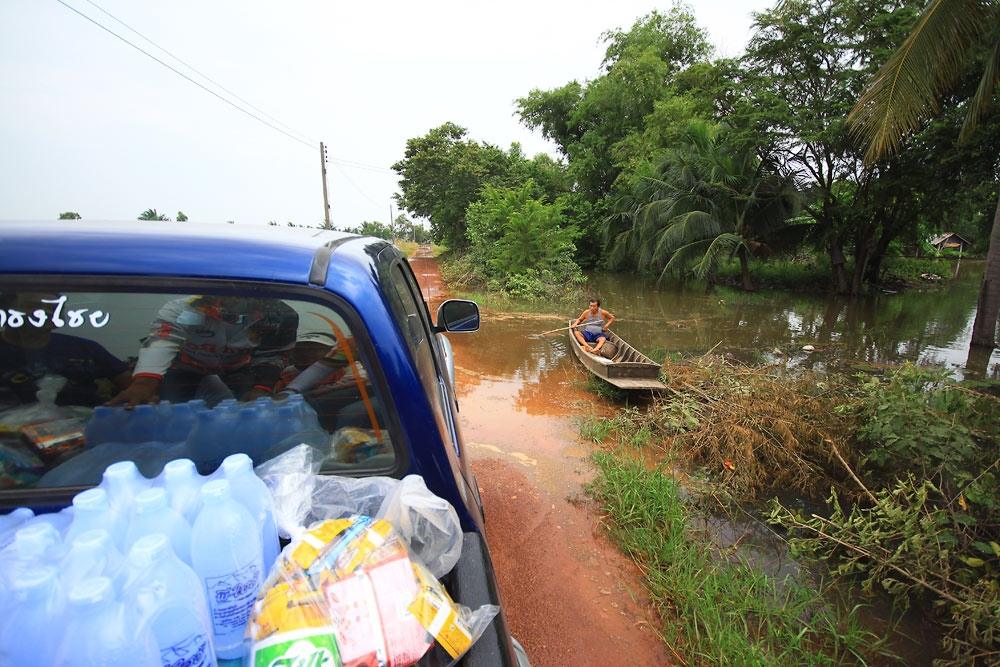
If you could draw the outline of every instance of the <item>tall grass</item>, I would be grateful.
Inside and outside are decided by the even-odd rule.
[[[868,664],[870,657],[887,654],[883,641],[860,627],[853,613],[840,613],[817,591],[788,580],[777,581],[742,561],[723,558],[711,544],[688,530],[693,513],[680,499],[677,481],[615,452],[593,454],[599,473],[590,490],[601,505],[613,538],[642,568],[648,593],[661,618],[660,635],[682,665],[819,665]]]

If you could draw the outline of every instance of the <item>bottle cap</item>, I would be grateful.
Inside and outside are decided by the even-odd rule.
[[[252,471],[252,460],[246,453],[238,453],[227,456],[222,462],[221,466],[226,477],[231,477],[248,471]]]
[[[224,479],[218,479],[206,483],[201,490],[201,495],[204,502],[217,502],[231,497],[230,483]]]
[[[135,541],[130,550],[128,555],[129,561],[138,566],[145,566],[150,564],[159,560],[171,552],[171,545],[166,535],[162,533],[153,533],[142,537]]]
[[[85,579],[76,585],[70,590],[68,598],[70,603],[78,606],[87,605],[104,602],[113,599],[113,591],[111,581],[106,577],[94,577]]]
[[[135,463],[130,460],[125,460],[109,465],[105,470],[103,477],[110,481],[115,481],[133,479],[141,476]]]
[[[183,458],[173,460],[167,463],[164,467],[164,477],[165,481],[169,482],[176,479],[185,479],[196,475],[196,467],[194,463],[191,459]]]
[[[34,517],[35,516],[34,512],[30,508],[22,507],[18,507],[7,515],[19,521],[25,521]]]
[[[167,498],[165,490],[159,487],[153,487],[139,492],[133,500],[136,514],[143,514],[167,507]]]
[[[51,556],[51,551],[60,545],[61,539],[59,533],[50,523],[40,522],[23,527],[16,531],[14,539],[15,548],[19,556],[23,559]]]
[[[95,487],[76,494],[71,502],[75,510],[86,511],[102,510],[110,508],[106,490],[98,487]]]
[[[96,553],[108,549],[111,543],[110,535],[106,529],[96,528],[81,532],[72,542],[71,550],[76,551],[83,551]]]
[[[12,578],[10,583],[11,587],[14,591],[28,591],[48,586],[56,579],[58,572],[56,568],[52,566],[33,566],[25,569],[19,573],[17,577]]]

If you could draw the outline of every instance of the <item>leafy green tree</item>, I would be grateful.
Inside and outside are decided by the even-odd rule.
[[[393,231],[388,224],[378,221],[363,221],[360,225],[353,227],[348,227],[343,231],[364,236],[371,236],[387,240],[391,240],[393,236]]]
[[[83,218],[78,212],[70,211],[59,213],[58,220],[78,220]]]
[[[633,199],[633,207],[626,217],[629,226],[616,237],[611,254],[619,256],[626,252],[637,259],[639,270],[659,270],[660,280],[669,272],[681,273],[690,270],[697,278],[712,278],[720,261],[736,256],[740,261],[742,286],[746,291],[754,288],[749,271],[749,260],[753,255],[792,238],[798,238],[811,228],[806,224],[788,224],[798,210],[799,196],[792,178],[769,169],[757,155],[754,145],[739,142],[728,128],[696,120],[689,124],[683,143],[665,157],[658,174],[641,179]]]
[[[990,109],[1000,83],[1000,4],[991,0],[931,0],[905,41],[877,72],[851,112],[850,118],[866,146],[865,156],[869,163],[874,163],[899,150],[910,135],[919,129],[928,118],[939,113],[939,98],[958,87],[969,60],[980,54],[983,62],[982,74],[975,92],[965,103],[967,108],[960,139],[967,140]],[[1000,314],[1000,201],[998,201],[994,217],[986,266],[972,336],[972,346],[995,346],[997,321]]]
[[[414,215],[430,219],[433,237],[453,248],[463,248],[467,243],[465,232],[465,213],[470,203],[475,201],[484,185],[501,181],[509,172],[510,156],[496,146],[467,139],[467,129],[449,122],[429,131],[425,136],[408,139],[403,159],[392,166],[400,176],[401,195],[396,195],[399,205]]]
[[[140,214],[137,219],[141,221],[166,221],[170,219],[166,215],[157,213],[156,209],[147,209]]]
[[[485,278],[502,287],[508,285],[511,280],[526,277],[561,289],[580,280],[580,269],[572,260],[577,229],[563,219],[559,205],[547,203],[542,199],[534,196],[536,186],[531,180],[515,188],[485,187],[480,200],[470,204],[467,214],[470,250],[475,262],[485,269]]]
[[[644,120],[654,109],[656,101],[663,96],[673,76],[694,63],[707,61],[712,50],[706,32],[697,26],[691,8],[676,3],[666,14],[655,11],[637,20],[628,31],[616,30],[601,35],[608,44],[600,76],[585,85],[575,81],[549,91],[535,90],[517,101],[519,115],[524,123],[555,142],[569,162],[569,173],[579,190],[594,203],[610,194],[621,169],[615,154],[617,144],[643,126]]]
[[[179,222],[184,222],[188,221],[188,216],[181,211],[177,212],[176,220]]]

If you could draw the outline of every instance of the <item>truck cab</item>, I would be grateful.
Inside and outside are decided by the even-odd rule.
[[[457,602],[473,607],[500,602],[483,530],[484,517],[475,480],[470,471],[459,430],[451,350],[445,333],[476,331],[480,317],[474,302],[446,301],[432,317],[406,259],[387,241],[332,231],[163,222],[7,222],[0,225],[0,511],[26,505],[41,513],[65,508],[76,493],[98,483],[104,466],[130,459],[150,478],[176,457],[192,458],[202,473],[211,472],[226,455],[243,451],[259,464],[304,441],[313,446],[322,463],[320,473],[353,476],[422,476],[429,489],[455,506],[464,532],[462,559],[444,581]],[[467,665],[511,665],[517,663],[502,611],[462,662]],[[123,409],[129,413],[129,422],[114,422]]]

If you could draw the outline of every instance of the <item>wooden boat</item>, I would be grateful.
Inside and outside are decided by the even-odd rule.
[[[591,373],[617,387],[624,389],[639,389],[643,390],[666,389],[665,385],[659,381],[660,365],[633,347],[612,331],[606,331],[608,342],[616,346],[615,356],[610,359],[586,352],[580,345],[574,335],[575,329],[569,329],[570,345],[577,357]],[[573,327],[574,321],[569,320],[569,326]]]

